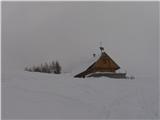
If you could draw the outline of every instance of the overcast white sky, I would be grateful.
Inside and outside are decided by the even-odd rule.
[[[158,2],[2,2],[2,65],[6,70],[12,70],[14,69],[23,70],[25,66],[30,65],[43,63],[52,60],[59,60],[65,70],[77,62],[91,58],[93,53],[99,53],[99,44],[101,40],[107,53],[123,68],[132,74],[143,74],[158,75]]]

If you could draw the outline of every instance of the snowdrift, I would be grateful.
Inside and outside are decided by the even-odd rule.
[[[136,80],[117,79],[113,79],[104,77],[98,78],[87,78],[83,79],[79,78],[75,78],[70,74],[63,74],[59,75],[39,73],[23,72],[19,72],[5,76],[5,80],[2,81],[2,118],[9,119],[154,119],[158,118],[158,82],[155,78],[147,77],[136,77]]]

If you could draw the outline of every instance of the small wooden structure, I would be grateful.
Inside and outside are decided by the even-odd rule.
[[[115,63],[109,55],[104,52],[104,48],[102,47],[100,47],[101,53],[101,55],[97,61],[95,62],[84,71],[74,76],[75,77],[83,78],[88,77],[99,77],[104,76],[112,78],[126,78],[126,73],[116,73],[116,70],[120,69],[119,65]]]

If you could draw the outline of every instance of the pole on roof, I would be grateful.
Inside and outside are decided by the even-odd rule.
[[[102,42],[100,40],[100,47],[99,47],[102,53],[104,51],[104,47],[102,47]]]

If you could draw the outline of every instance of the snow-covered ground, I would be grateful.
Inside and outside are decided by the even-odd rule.
[[[158,118],[158,80],[155,78],[147,76],[136,76],[136,80],[117,79],[113,79],[104,77],[100,78],[75,78],[69,73],[59,75],[39,73],[23,72],[16,72],[5,76],[5,80],[2,80],[2,117],[8,119],[72,119],[148,119],[154,119]]]

